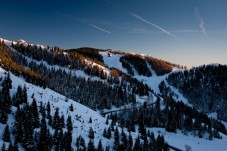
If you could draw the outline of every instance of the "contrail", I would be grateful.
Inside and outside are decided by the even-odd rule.
[[[155,24],[151,22],[149,22],[149,21],[134,13],[131,13],[132,16],[150,25],[156,28],[170,36],[174,38],[179,39],[178,37],[166,30]]]
[[[199,25],[200,28],[202,33],[206,36],[207,36],[206,28],[205,27],[205,23],[202,17],[200,16],[198,8],[195,7],[194,9],[194,13],[196,17],[199,21],[200,22]]]
[[[200,33],[201,31],[200,30],[188,29],[179,29],[181,30],[177,30],[169,31],[172,33]]]
[[[92,24],[88,24],[91,26],[101,31],[105,32],[109,34],[111,34],[111,32],[97,26]]]
[[[73,17],[67,14],[57,10],[55,12],[67,18],[75,20],[80,22],[86,24],[85,21],[82,20],[77,18],[73,18]],[[88,24],[88,25],[93,27],[101,31],[106,33],[111,34],[111,32],[97,26],[92,24]]]
[[[60,11],[56,10],[55,12],[59,14],[68,18],[72,18],[72,17]]]

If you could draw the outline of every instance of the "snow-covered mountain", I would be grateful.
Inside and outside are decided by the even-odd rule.
[[[0,52],[1,50],[0,61],[1,66],[0,70],[1,96],[5,96],[8,88],[10,93],[10,112],[7,113],[8,118],[6,122],[0,122],[0,146],[7,148],[10,146],[10,142],[20,150],[30,149],[35,150],[41,150],[43,146],[51,150],[56,150],[63,148],[66,150],[94,150],[93,143],[95,148],[100,150],[100,140],[102,141],[102,150],[142,150],[140,149],[149,150],[157,148],[164,150],[169,148],[173,150],[177,149],[184,150],[225,150],[227,140],[226,131],[222,124],[218,121],[209,118],[204,114],[197,111],[192,108],[193,104],[188,101],[181,92],[170,84],[167,79],[170,74],[184,73],[185,69],[181,66],[157,59],[150,56],[106,50],[102,50],[90,48],[84,48],[67,50],[63,50],[57,47],[30,44],[23,40],[16,42],[1,39]],[[39,125],[32,129],[32,139],[29,144],[27,141],[28,138],[22,134],[23,139],[18,141],[18,132],[14,130],[18,127],[18,108],[24,113],[27,109],[29,112],[34,100],[37,104],[38,108],[38,113]],[[18,87],[20,86],[26,88],[27,103],[23,102],[18,106],[16,105],[20,97]],[[44,124],[52,139],[49,139],[51,146],[43,145],[40,139],[45,128]],[[63,119],[64,126],[59,129],[55,126],[57,119],[57,110],[59,119]],[[5,141],[5,128],[7,124],[9,126],[10,138],[9,142]],[[72,148],[66,148],[65,142],[69,136],[69,131],[72,139],[70,144]],[[12,87],[8,87],[5,83],[8,75],[12,81]],[[69,115],[71,117],[72,127],[71,131],[67,125]],[[164,83],[164,87],[170,90],[160,91],[160,83]],[[1,116],[4,114],[5,108],[0,108]],[[191,120],[191,127],[187,127],[187,122]],[[1,104],[6,101],[1,97]],[[156,136],[154,140],[150,132]],[[186,113],[192,110],[194,114]],[[129,144],[131,137],[133,144]],[[179,110],[178,106],[185,109]],[[22,122],[22,127],[27,125]],[[162,142],[163,137],[166,143]],[[103,134],[108,132],[110,128],[109,134]],[[182,105],[180,101],[184,101]]]

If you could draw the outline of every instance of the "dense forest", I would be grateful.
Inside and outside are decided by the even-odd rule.
[[[122,61],[122,66],[127,69],[128,73],[131,73],[129,74],[133,75],[135,74],[133,70],[134,67],[136,71],[139,75],[149,76],[148,77],[152,75],[151,72],[147,66],[146,60],[145,60],[141,57],[138,55],[132,55],[128,54],[123,56],[120,58],[121,63]],[[131,64],[133,67],[133,68],[130,66]]]
[[[30,45],[26,46],[22,44],[18,43],[16,44],[12,44],[12,47],[20,53],[15,52],[15,57],[8,57],[21,66],[24,66],[33,71],[42,77],[45,82],[46,86],[66,96],[67,97],[77,101],[95,110],[97,109],[101,110],[105,108],[110,109],[113,105],[118,107],[127,104],[132,103],[136,103],[136,99],[135,95],[137,94],[141,96],[148,95],[151,91],[149,87],[136,79],[131,77],[124,73],[116,69],[111,69],[111,76],[107,76],[98,66],[89,66],[82,61],[84,59],[83,56],[73,54],[69,55],[65,54],[62,50],[56,47],[45,49],[43,49],[40,47]],[[91,80],[90,78],[80,77],[74,76],[78,69],[83,69],[85,74],[89,76],[98,76],[105,81],[95,80]],[[51,68],[42,62],[40,63],[36,62],[42,60],[46,61],[50,65],[57,65],[61,67],[66,67],[76,62],[80,62],[76,65],[69,67],[70,72],[66,72],[65,69],[66,68],[58,69],[51,67]],[[8,55],[13,51],[9,49]],[[28,59],[32,57],[35,61]],[[39,56],[49,56],[43,58]],[[64,56],[62,59],[62,54]],[[59,59],[57,58],[61,58],[61,61]],[[121,80],[118,78],[121,77]]]
[[[33,83],[37,85],[44,86],[45,88],[45,80],[40,76],[42,75],[37,74],[37,73],[30,69],[25,68],[24,66],[17,63],[19,60],[22,61],[23,61],[23,58],[19,57],[17,53],[13,51],[7,46],[5,45],[3,41],[0,41],[0,66],[6,70],[10,70],[12,72],[16,75],[19,76],[23,76],[28,82]]]
[[[161,109],[161,100],[159,97],[154,105],[150,106],[145,102],[142,108],[135,108],[131,110],[123,110],[117,114],[112,114],[108,117],[114,122],[120,123],[121,127],[127,127],[128,130],[135,131],[135,126],[139,124],[139,131],[141,134],[141,139],[145,138],[148,134],[147,128],[156,127],[160,127],[164,128],[169,132],[176,132],[177,129],[181,130],[184,135],[188,135],[191,134],[200,138],[204,137],[212,141],[213,137],[221,139],[220,132],[227,134],[226,128],[220,121],[208,118],[206,114],[199,112],[195,109],[191,107],[186,106],[183,102],[176,102],[172,97],[168,96],[164,96],[164,109]]]
[[[139,73],[137,74],[149,77],[152,76],[150,69],[153,69],[156,75],[160,76],[171,72],[174,66],[175,67],[185,69],[187,68],[176,64],[175,64],[158,59],[154,58],[150,56],[144,56],[137,54],[131,54],[123,53],[122,57],[120,58],[120,62],[121,62],[123,67],[127,70],[128,74],[129,74],[133,76],[136,74],[133,72]],[[118,52],[114,52],[118,54],[122,54]],[[133,70],[134,68],[135,70],[135,71]]]
[[[170,74],[170,75],[167,80],[168,80],[169,84],[179,89],[179,90],[189,101],[196,108],[206,113],[215,112],[219,113],[218,114],[218,118],[227,121],[227,113],[226,115],[227,107],[227,72],[227,66],[223,65],[209,65],[205,66],[205,65],[200,67],[194,68],[190,70],[186,70],[183,72],[179,72]]]
[[[98,64],[105,66],[102,55],[98,54],[100,53],[98,52],[103,50],[92,48],[84,47],[82,48],[75,49],[63,50],[66,52],[70,54],[71,55],[77,55],[77,54],[81,55],[85,58],[87,58]]]
[[[139,134],[134,144],[131,134],[127,136],[123,131],[119,132],[117,123],[111,125],[108,130],[104,129],[103,132],[103,136],[109,139],[114,137],[114,145],[112,146],[105,145],[105,149],[102,144],[102,139],[99,140],[98,146],[94,146],[94,131],[91,127],[87,135],[89,139],[88,145],[86,144],[84,139],[81,135],[77,136],[72,136],[73,125],[72,120],[70,115],[65,118],[64,114],[59,113],[59,109],[55,107],[54,111],[51,111],[51,103],[44,104],[33,96],[33,101],[28,104],[27,91],[26,87],[18,86],[17,90],[11,99],[10,92],[11,87],[12,89],[12,83],[9,72],[3,80],[2,76],[0,82],[2,88],[0,92],[1,99],[0,114],[0,124],[5,124],[5,129],[3,130],[2,137],[4,142],[1,150],[8,151],[15,151],[19,150],[19,146],[26,150],[48,151],[53,150],[73,151],[72,144],[75,144],[78,151],[92,151],[96,150],[100,151],[119,150],[119,151],[124,150],[130,151],[135,150],[142,150],[146,151],[153,150],[161,151],[162,150],[167,151],[169,147],[165,141],[163,136],[159,135],[156,139],[152,132],[145,138],[141,139]],[[9,115],[14,119],[13,123],[13,127],[9,128],[7,124]],[[70,106],[67,110],[67,112],[72,112],[75,108]],[[72,141],[72,137],[76,137],[76,142]],[[90,118],[89,122],[92,123],[92,119]],[[39,101],[40,106],[36,105]],[[5,143],[10,144],[6,147]],[[108,120],[106,124],[108,125]],[[141,142],[143,139],[143,143]]]

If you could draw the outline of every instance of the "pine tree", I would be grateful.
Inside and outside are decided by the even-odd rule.
[[[94,139],[94,132],[92,128],[93,127],[90,127],[88,136],[90,139]]]
[[[106,128],[104,128],[103,135],[103,137],[107,138],[107,133],[106,135],[107,131],[106,133]]]
[[[131,151],[132,149],[133,144],[133,140],[131,134],[131,132],[129,132],[128,142],[127,147],[127,151]]]
[[[90,116],[89,121],[89,123],[92,123],[92,118]]]
[[[7,150],[4,142],[1,149],[1,151],[7,151]]]
[[[142,118],[139,123],[139,131],[141,134],[141,139],[145,139],[143,138],[147,137],[146,134],[146,130],[144,124],[143,118]]]
[[[11,151],[20,151],[18,149],[18,145],[16,141],[15,141],[13,146],[13,150]]]
[[[114,132],[114,143],[113,147],[116,151],[118,149],[119,143],[119,134],[117,126]]]
[[[105,151],[110,151],[110,146],[106,145],[106,147]]]
[[[22,112],[20,108],[17,108],[17,110],[15,118],[15,122],[14,126],[13,133],[15,137],[16,142],[21,143],[21,142],[23,135],[22,120]]]
[[[101,139],[100,138],[98,145],[98,151],[103,151],[103,148]]]
[[[84,139],[82,136],[79,136],[76,140],[76,146],[78,151],[86,151],[86,147]]]
[[[111,131],[114,131],[114,121],[112,119],[111,123],[111,127],[110,125]]]
[[[6,124],[8,119],[8,115],[5,111],[1,110],[0,111],[0,123],[5,124]]]
[[[60,129],[61,128],[60,125],[60,121],[59,112],[59,108],[56,108],[55,113],[53,119],[53,123],[52,127],[55,129]]]
[[[43,116],[41,122],[41,128],[39,137],[39,141],[37,147],[38,151],[50,150],[51,143],[50,142],[50,137],[51,137],[48,129],[47,128],[46,122],[45,119],[47,117]]]
[[[12,144],[12,143],[11,141],[7,150],[9,151],[13,151],[13,147],[14,148]]]
[[[128,144],[128,141],[125,133],[124,132],[123,128],[121,134],[121,139],[123,147],[123,148],[127,148]]]
[[[150,137],[149,150],[153,150],[156,151],[157,149],[157,145],[155,137],[153,132],[152,131]]]
[[[106,134],[106,138],[110,139],[111,137],[111,131],[110,127],[109,127]]]
[[[176,111],[172,108],[174,107],[171,107],[170,112],[168,114],[167,123],[166,130],[169,132],[175,132],[176,130],[176,118],[175,113]]]
[[[148,130],[147,135],[147,136],[149,139],[151,135],[150,130]]]
[[[88,151],[94,151],[95,149],[95,148],[94,144],[93,139],[89,139],[88,147]]]
[[[0,101],[0,123],[5,124],[7,123],[8,117],[8,113],[9,113],[12,111],[10,110],[11,104],[10,90],[12,87],[12,81],[11,81],[9,73],[8,73],[3,82],[2,83],[2,90],[0,96],[1,96]]]
[[[60,128],[64,128],[65,127],[65,123],[64,116],[63,114],[60,119]]]
[[[73,104],[71,104],[69,108],[69,109],[72,113],[74,111]]]
[[[143,151],[149,151],[149,149],[147,137],[144,138],[143,147]]]
[[[55,146],[55,150],[60,150],[62,146],[61,142],[63,138],[63,133],[62,129],[58,130],[56,129],[54,134],[53,141],[53,142]]]
[[[61,142],[61,147],[62,149],[61,150],[65,149],[65,151],[72,151],[71,142],[72,144],[72,134],[69,130],[68,132],[64,132],[66,133],[64,134]]]
[[[39,114],[37,104],[35,99],[33,97],[33,100],[31,106],[32,121],[32,123],[34,127],[34,128],[38,128],[40,123],[39,118]]]
[[[40,111],[41,115],[46,117],[45,106],[45,104],[44,106],[42,100],[40,103],[39,109],[39,113]],[[33,98],[34,100],[34,97]]]
[[[71,116],[69,115],[67,119],[67,124],[66,124],[68,131],[72,132],[73,128],[72,119],[71,121]]]
[[[22,93],[22,99],[23,103],[27,103],[27,90],[26,85],[24,85]]]
[[[50,113],[51,113],[51,108],[49,100],[46,107],[47,115],[48,123],[51,127],[52,125],[52,117]]]
[[[162,150],[165,145],[165,141],[163,136],[158,135],[156,142],[157,140],[157,146],[158,150]]]
[[[24,98],[23,95],[23,91],[21,86],[19,85],[17,88],[16,97],[16,101],[15,106],[17,106],[17,107],[23,103],[24,103],[23,98]]]
[[[6,125],[3,135],[3,141],[8,142],[10,142],[11,141],[10,136],[9,127],[10,126]]]
[[[58,142],[59,144],[57,137],[58,139],[58,130],[55,129],[53,136],[53,145],[57,145]]]
[[[193,125],[192,118],[190,117],[186,117],[184,121],[183,127],[184,125],[185,130],[190,131],[192,130]]]
[[[108,125],[109,124],[108,119],[107,117],[106,121],[106,125]]]
[[[138,136],[135,142],[133,149],[135,151],[141,151],[142,149],[142,147],[140,141],[140,137]]]

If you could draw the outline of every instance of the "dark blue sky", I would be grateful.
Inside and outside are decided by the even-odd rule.
[[[101,48],[111,48],[117,50],[148,54],[166,60],[184,65],[191,66],[212,63],[218,63],[227,64],[227,20],[226,16],[227,12],[227,0],[0,0],[0,37],[11,40],[23,39],[31,43],[36,43],[54,46],[55,45],[65,48],[73,48],[87,46]]]

